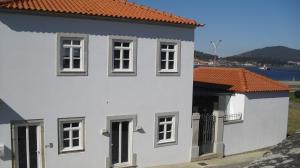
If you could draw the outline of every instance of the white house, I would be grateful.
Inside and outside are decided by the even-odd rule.
[[[0,158],[0,168],[63,168],[68,167],[77,168],[88,167],[92,168],[127,167],[142,167],[191,161],[192,135],[191,121],[192,101],[194,38],[194,29],[199,25],[196,21],[184,18],[121,0],[8,0],[0,2]]]
[[[287,129],[289,98],[288,94],[289,90],[288,86],[241,68],[205,67],[200,67],[194,69],[194,86],[193,115],[200,115],[199,134],[198,132],[199,140],[198,145],[200,149],[200,158],[213,156],[218,152],[219,156],[235,154],[273,146],[286,138]],[[212,115],[213,111],[224,111],[224,122],[220,122],[218,118],[214,119],[219,126],[212,127],[207,117],[205,122],[201,122],[201,116],[208,117]],[[224,147],[216,151],[215,146],[211,147],[216,141]]]

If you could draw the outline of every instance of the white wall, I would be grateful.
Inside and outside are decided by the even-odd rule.
[[[194,30],[189,28],[172,27],[168,26],[139,24],[98,20],[22,15],[0,13],[0,97],[2,101],[0,111],[0,144],[4,143],[8,150],[11,151],[10,128],[10,120],[29,119],[44,119],[45,135],[45,144],[54,143],[54,148],[45,148],[45,156],[46,168],[54,168],[67,167],[80,168],[88,166],[92,167],[105,167],[105,158],[109,156],[109,138],[101,135],[100,130],[106,127],[106,116],[138,114],[138,124],[145,130],[145,134],[134,132],[133,137],[133,152],[137,154],[137,163],[140,167],[179,162],[185,162],[189,160],[192,134],[191,123],[192,99],[192,84],[194,41]],[[56,76],[56,32],[89,34],[88,76]],[[119,35],[134,36],[138,37],[137,70],[137,76],[125,77],[108,77],[108,35]],[[81,152],[58,155],[57,132],[57,118],[68,117],[82,117],[86,117],[86,133],[85,151]],[[171,76],[167,77],[161,76],[156,76],[156,60],[157,38],[164,38],[181,40],[181,77]],[[179,111],[179,118],[178,145],[154,148],[154,122],[155,112]],[[0,159],[0,168],[11,168],[11,158],[8,154],[5,159]]]
[[[282,141],[286,137],[287,131],[288,110],[289,100],[287,92],[262,92],[260,93],[251,93],[245,94],[244,119],[243,123],[239,123],[224,125],[224,135],[225,155],[229,155],[258,149],[271,146],[276,144]],[[240,104],[241,102],[236,101],[236,104]]]

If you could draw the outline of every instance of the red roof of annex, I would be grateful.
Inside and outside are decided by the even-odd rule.
[[[242,68],[234,68],[212,67],[199,67],[194,69],[194,82],[212,83],[213,84],[227,85],[232,86],[228,89],[231,91],[238,92],[261,92],[284,91],[288,91],[289,89],[288,85],[283,84],[279,82],[275,81],[271,79],[258,74],[254,73]]]
[[[5,0],[0,2],[0,9],[20,10],[31,11],[44,12],[59,13],[74,14],[94,16],[98,16],[114,18],[125,19],[137,20],[155,22],[159,22],[175,24],[193,26],[204,26],[199,24],[194,20],[178,16],[151,8],[140,5],[130,2],[126,0]]]

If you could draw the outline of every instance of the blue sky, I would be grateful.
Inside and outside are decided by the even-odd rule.
[[[210,44],[211,40],[216,41],[220,39],[222,40],[218,50],[219,55],[224,56],[228,56],[254,49],[270,46],[286,46],[291,48],[300,49],[300,0],[129,0],[129,1],[148,6],[165,11],[167,11],[177,15],[195,19],[199,22],[207,25],[203,28],[197,28],[195,36],[195,48],[198,50],[209,53],[214,53]]]

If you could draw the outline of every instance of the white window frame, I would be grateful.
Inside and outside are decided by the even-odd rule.
[[[137,39],[133,37],[121,36],[110,36],[109,39],[109,57],[108,61],[109,61],[108,71],[108,75],[111,76],[131,76],[129,75],[135,76],[136,74],[136,69],[137,45]],[[123,61],[124,59],[123,54],[125,49],[129,49],[129,67],[128,69],[124,69],[123,66]],[[120,52],[120,59],[119,57],[120,64],[120,68],[116,69],[114,67],[114,59],[115,61],[114,55],[115,49],[119,50]],[[119,46],[115,46],[114,44],[115,42],[119,42],[123,45]],[[123,43],[129,43],[129,47],[124,47],[123,44]]]
[[[61,33],[63,34],[58,34],[57,39],[57,74],[60,75],[87,75],[87,59],[88,41],[88,37],[87,35],[77,34],[73,34]],[[79,56],[80,62],[80,68],[73,68],[73,62],[74,58],[73,51],[74,48],[80,48],[80,58]],[[69,68],[64,68],[63,65],[64,58],[63,53],[65,48],[69,48],[69,60],[70,60],[69,64],[70,64]],[[64,39],[65,40],[70,40],[72,44],[63,44]],[[80,44],[78,45],[73,44],[73,41],[77,41],[75,40],[80,41]]]
[[[181,58],[180,60],[181,50],[181,46],[180,41],[174,40],[158,40],[158,44],[157,61],[157,75],[180,75],[180,64]],[[169,67],[170,58],[169,55],[170,52],[174,52],[174,57],[172,61],[175,63],[173,63],[173,67],[171,70]],[[166,58],[164,59],[165,63],[165,69],[162,69],[161,66],[162,59],[161,54],[161,52],[165,52],[166,54]],[[166,45],[168,47],[166,48],[162,48],[162,45]],[[169,46],[172,45],[175,47],[172,49],[170,49]]]
[[[154,146],[157,147],[173,145],[176,145],[178,142],[178,126],[179,116],[179,112],[167,112],[163,113],[156,113],[155,116],[155,140]],[[167,126],[168,124],[172,124],[171,129],[171,136],[168,140],[168,138],[166,138],[167,134]],[[162,132],[159,132],[159,127],[160,125],[164,125],[164,130],[162,131],[163,133],[164,138],[160,140],[159,138],[159,134]],[[161,118],[165,118],[165,121],[161,122],[159,121]],[[166,118],[172,118],[171,121],[166,121]]]
[[[59,153],[73,152],[76,151],[83,151],[84,149],[84,118],[60,118],[62,119],[58,119],[59,141]],[[79,146],[73,147],[73,139],[77,139],[78,138],[73,138],[73,134],[72,136],[73,131],[75,131],[78,130],[79,132],[78,141],[79,139]],[[69,138],[67,138],[69,141],[69,147],[64,147],[64,145],[63,143],[65,139],[64,140],[63,134],[65,131],[69,131]],[[63,124],[69,123],[71,127],[72,122],[73,123],[77,123],[77,122],[79,123],[78,127],[75,127],[63,128]]]

